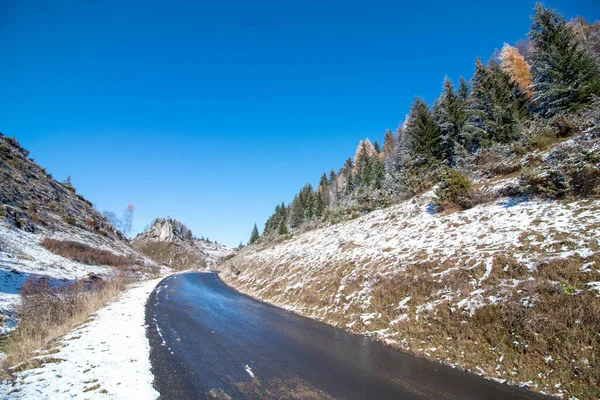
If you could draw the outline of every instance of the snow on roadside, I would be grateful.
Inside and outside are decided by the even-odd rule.
[[[145,313],[145,304],[151,292],[162,278],[139,283],[122,294],[118,300],[97,312],[92,321],[72,331],[60,341],[59,353],[39,356],[42,358],[49,357],[63,361],[46,363],[40,368],[28,370],[18,373],[14,386],[9,382],[0,383],[0,397],[8,399],[34,399],[80,398],[99,399],[109,398],[128,399],[155,399],[160,395],[152,386],[153,378],[149,356],[150,346],[146,336]]]

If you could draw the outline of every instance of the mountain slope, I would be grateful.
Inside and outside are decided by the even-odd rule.
[[[559,200],[547,200],[524,197],[503,197],[503,193],[521,192],[522,178],[508,175],[504,177],[478,177],[477,185],[490,201],[467,210],[447,214],[434,212],[435,189],[391,207],[355,219],[279,240],[246,247],[224,264],[222,276],[224,281],[241,291],[277,305],[358,333],[372,336],[400,349],[462,367],[494,379],[525,385],[535,390],[564,397],[597,398],[600,393],[600,341],[597,333],[600,328],[600,201],[597,197]],[[553,151],[535,155],[544,170],[562,154],[563,161],[580,153],[579,142],[591,154],[600,154],[597,135],[584,135],[559,144]]]

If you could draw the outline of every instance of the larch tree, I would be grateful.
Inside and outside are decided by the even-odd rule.
[[[505,43],[499,55],[500,64],[503,71],[509,75],[512,81],[516,83],[523,94],[528,98],[530,98],[532,94],[531,88],[532,80],[531,69],[524,56],[520,54],[518,49],[509,45],[510,44]]]
[[[551,117],[563,111],[576,110],[581,108],[590,102],[593,95],[600,95],[600,73],[599,66],[594,59],[589,50],[577,37],[573,27],[564,20],[562,15],[537,3],[529,36],[532,45],[531,54],[531,67],[533,78],[533,88],[536,113],[546,117]]]

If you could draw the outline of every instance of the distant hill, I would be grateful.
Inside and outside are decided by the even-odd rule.
[[[165,264],[177,269],[202,268],[213,268],[221,258],[230,254],[232,250],[226,246],[194,237],[190,229],[180,221],[170,218],[156,218],[150,228],[136,236],[132,241],[132,246],[157,262]]]

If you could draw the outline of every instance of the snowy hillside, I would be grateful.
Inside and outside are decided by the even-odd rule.
[[[493,203],[446,215],[435,214],[431,202],[433,195],[431,191],[395,206],[373,212],[361,218],[305,233],[280,243],[247,247],[225,265],[222,279],[237,289],[280,306],[352,331],[375,337],[401,349],[463,367],[499,380],[525,384],[533,389],[554,394],[577,394],[580,382],[573,382],[566,365],[579,369],[580,379],[589,385],[598,367],[591,362],[598,357],[599,347],[595,339],[582,339],[579,333],[598,328],[598,318],[585,318],[586,314],[600,309],[600,200],[562,201],[527,201],[523,198],[502,198]],[[558,337],[570,334],[577,337],[579,349],[557,349],[551,342],[549,326]],[[549,309],[549,304],[571,307],[578,303],[577,309]],[[532,351],[537,362],[522,355]],[[506,323],[508,316],[516,320]],[[510,185],[509,180],[498,184]]]

